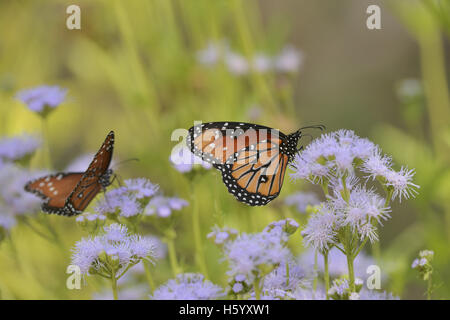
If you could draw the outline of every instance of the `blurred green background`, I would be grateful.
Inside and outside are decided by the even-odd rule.
[[[294,184],[286,178],[281,197],[264,208],[250,208],[234,200],[222,185],[220,173],[210,171],[196,178],[194,190],[188,179],[170,165],[169,156],[175,144],[170,138],[174,129],[191,127],[194,121],[249,121],[277,128],[287,133],[309,124],[323,124],[331,131],[342,128],[351,129],[363,137],[368,137],[394,158],[395,163],[407,165],[417,171],[415,182],[421,186],[419,197],[393,208],[392,218],[381,231],[381,253],[390,277],[384,288],[404,298],[423,299],[424,285],[409,266],[420,249],[435,250],[435,298],[450,298],[450,109],[448,92],[450,17],[450,1],[398,0],[394,1],[358,0],[325,1],[287,0],[282,1],[222,0],[75,1],[81,9],[81,30],[67,30],[66,25],[66,7],[74,2],[62,0],[9,1],[1,0],[0,5],[0,135],[9,135],[25,132],[40,133],[40,118],[13,97],[18,90],[43,84],[58,85],[69,89],[67,102],[50,115],[48,141],[55,170],[61,170],[77,156],[86,152],[95,152],[109,130],[116,131],[115,157],[117,161],[138,157],[139,161],[122,165],[117,171],[122,178],[145,177],[160,185],[165,194],[198,201],[202,235],[206,236],[214,224],[225,224],[243,231],[259,231],[271,221],[285,217],[300,218],[293,208],[284,207],[282,198],[297,190],[308,190],[309,184]],[[65,288],[66,268],[70,261],[70,247],[84,235],[71,219],[48,215],[49,223],[55,227],[61,243],[49,243],[22,224],[12,230],[11,241],[0,244],[0,288],[3,299],[87,299],[107,284],[88,278],[88,287],[71,291]],[[302,51],[303,61],[299,71],[292,74],[261,73],[253,72],[240,77],[228,72],[224,66],[207,67],[197,61],[196,54],[210,43],[225,40],[236,51],[248,58],[259,52],[276,55],[288,43]],[[177,252],[184,271],[198,271],[194,259],[191,205],[181,213],[177,229]],[[220,262],[221,252],[204,238],[209,278],[218,284],[226,285],[226,263]],[[371,3],[381,6],[382,30],[368,30],[366,9]],[[155,280],[159,285],[171,277],[166,260],[155,266]],[[297,253],[303,250],[299,231],[290,241],[290,247]],[[406,79],[418,79],[421,90],[408,92]],[[32,165],[38,169],[41,165],[37,156]]]

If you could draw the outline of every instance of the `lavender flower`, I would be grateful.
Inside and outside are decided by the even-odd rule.
[[[156,185],[151,183],[148,179],[142,178],[138,178],[136,179],[131,179],[125,180],[125,186],[114,189],[107,192],[103,200],[99,201],[96,208],[97,212],[104,215],[113,214],[118,214],[123,217],[128,218],[136,216],[143,212],[144,208],[143,207],[157,191],[159,187]]]
[[[358,299],[355,300],[400,300],[399,296],[394,296],[393,294],[386,291],[368,290],[363,288],[358,294]]]
[[[171,163],[176,170],[182,173],[186,173],[191,171],[194,169],[196,164],[200,164],[204,169],[208,170],[212,168],[211,164],[203,160],[199,157],[195,155],[186,147],[182,147],[177,151],[172,153],[170,157]]]
[[[82,273],[86,275],[94,274],[107,275],[113,277],[120,278],[127,270],[131,266],[136,264],[144,259],[151,261],[154,257],[154,251],[155,245],[150,239],[142,237],[138,235],[129,235],[127,227],[117,224],[104,227],[104,232],[93,238],[84,238],[76,243],[72,259],[72,264],[79,266]]]
[[[44,116],[57,107],[66,99],[67,89],[63,89],[57,86],[40,86],[20,91],[17,93],[16,98],[27,105],[29,109]]]
[[[299,288],[294,291],[293,296],[295,300],[326,300],[326,295],[323,289],[319,288],[315,290],[311,289]]]
[[[213,66],[219,63],[223,59],[224,53],[227,49],[228,45],[226,41],[211,42],[203,49],[198,51],[196,55],[197,61],[201,64],[207,66]]]
[[[144,214],[148,216],[155,216],[163,218],[166,218],[171,216],[173,209],[178,211],[189,204],[186,200],[180,198],[172,197],[156,196],[152,198],[144,210]]]
[[[289,255],[289,251],[285,246],[287,239],[287,234],[277,228],[267,231],[254,234],[248,234],[244,233],[240,235],[233,241],[224,243],[224,252],[229,264],[229,270],[227,274],[233,278],[238,275],[245,278],[246,284],[252,284],[256,276],[260,277],[271,271],[275,267],[287,259]]]
[[[412,179],[415,174],[414,169],[409,169],[403,166],[399,172],[391,171],[387,173],[385,177],[387,186],[393,188],[393,193],[392,198],[393,200],[398,197],[401,203],[402,198],[407,199],[411,197],[416,197],[414,196],[418,193],[417,189],[421,187],[413,183],[412,184]]]
[[[298,287],[308,288],[311,283],[311,279],[307,275],[304,269],[298,264],[293,261],[290,257],[287,261],[288,265],[288,268],[286,268],[286,261],[279,264],[280,265],[265,277],[263,286],[264,290],[270,290],[279,289],[285,291],[294,292]],[[287,276],[287,269],[289,270],[288,277]]]
[[[349,300],[351,296],[353,299],[358,298],[359,298],[359,296],[355,296],[354,293],[358,293],[361,289],[363,284],[363,282],[360,278],[356,278],[355,281],[355,286],[356,292],[350,292],[349,282],[348,279],[344,278],[338,278],[340,279],[335,279],[332,286],[328,291],[329,296],[333,299],[336,300]]]
[[[285,204],[289,206],[295,205],[297,209],[297,211],[301,213],[305,213],[308,205],[315,206],[313,205],[318,205],[320,202],[316,194],[311,192],[297,192],[285,198]]]
[[[359,186],[350,191],[350,195],[347,203],[338,192],[333,192],[336,196],[336,198],[332,198],[333,205],[338,215],[341,215],[342,225],[348,225],[360,235],[361,240],[364,240],[367,236],[371,242],[377,241],[378,239],[375,228],[373,224],[375,221],[381,224],[381,220],[386,220],[390,217],[389,212],[391,211],[389,207],[385,207],[385,200],[377,195],[371,190],[367,190],[364,188]]]
[[[266,232],[270,232],[275,230],[276,232],[281,233],[283,232],[289,235],[292,235],[299,228],[299,224],[294,220],[290,218],[289,218],[281,220],[277,221],[276,221],[269,224],[264,230]]]
[[[207,280],[205,280],[203,274],[188,273],[177,275],[176,279],[171,279],[157,289],[151,297],[149,298],[153,300],[208,300],[217,299],[223,296],[224,294],[223,288],[220,287]]]
[[[434,252],[430,250],[424,250],[419,252],[419,257],[414,260],[411,267],[419,272],[420,275],[423,280],[427,280],[431,278],[433,270],[432,263],[433,258],[434,256]]]
[[[336,244],[337,227],[339,223],[337,216],[334,214],[333,209],[328,206],[329,205],[324,204],[319,210],[319,211],[311,216],[305,228],[302,232],[302,235],[307,245],[312,247],[321,252],[328,251],[332,245]]]
[[[234,52],[228,51],[225,55],[225,64],[227,67],[230,73],[237,75],[244,75],[248,73],[250,67],[248,62],[245,58],[245,57],[239,54]]]
[[[252,65],[255,71],[262,73],[268,72],[272,70],[274,65],[273,59],[267,55],[263,53],[257,53],[253,58]]]
[[[347,257],[337,248],[334,247],[328,251],[329,271],[329,275],[335,277],[339,277],[347,274],[348,270]],[[367,268],[371,265],[375,264],[374,258],[367,256],[363,251],[354,259],[354,272],[356,277],[364,278],[367,274]],[[304,270],[308,273],[312,273],[314,268],[315,260],[315,252],[313,249],[309,249],[300,255],[298,259],[300,265],[304,266]],[[317,266],[318,272],[323,273],[324,271],[324,262],[322,258],[318,256],[317,262]]]
[[[24,135],[7,138],[2,138],[0,141],[0,158],[9,161],[14,161],[29,157],[40,147],[41,143],[40,139],[30,135],[22,134]]]
[[[292,46],[286,46],[276,58],[274,64],[277,71],[282,72],[290,73],[298,71],[302,63],[303,59],[302,53],[296,49]]]
[[[29,181],[38,176],[42,175],[42,172],[34,172],[32,173],[11,163],[7,163],[0,166],[0,181],[7,181],[9,182],[0,184],[0,199],[2,199],[4,204],[8,207],[13,214],[21,215],[27,213],[33,213],[39,211],[42,200],[34,194],[26,192],[24,189],[24,185]]]
[[[216,244],[221,245],[228,241],[232,241],[233,240],[237,237],[238,233],[239,232],[235,229],[227,227],[219,228],[218,226],[214,226],[211,231],[207,236],[208,239],[213,239]]]
[[[16,220],[11,213],[10,213],[8,208],[1,205],[0,206],[0,242],[4,239],[11,229],[15,226],[17,222]]]

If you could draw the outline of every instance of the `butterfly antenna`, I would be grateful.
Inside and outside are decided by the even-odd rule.
[[[137,158],[129,158],[131,159],[127,159],[114,164],[114,169],[115,169],[121,165],[128,162],[135,161],[139,161],[139,159]]]
[[[316,125],[306,126],[301,128],[296,132],[300,132],[301,130],[308,129],[320,129],[322,131],[326,129],[326,127],[325,126],[320,124],[321,125]]]

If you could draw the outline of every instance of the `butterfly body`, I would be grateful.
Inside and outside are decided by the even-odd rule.
[[[85,172],[58,173],[42,177],[29,182],[25,185],[25,190],[35,194],[43,199],[42,208],[43,212],[67,216],[71,216],[81,214],[91,201],[101,190],[105,190],[111,183],[111,177],[114,173],[109,167],[111,161],[114,144],[114,134],[111,130],[107,137]]]
[[[281,190],[287,165],[291,162],[298,151],[297,144],[302,135],[300,130],[288,135],[278,130],[268,127],[254,124],[238,122],[211,122],[190,127],[186,142],[191,151],[205,161],[212,163],[215,168],[221,171],[223,181],[229,191],[238,200],[252,206],[258,206],[265,205],[277,197]]]

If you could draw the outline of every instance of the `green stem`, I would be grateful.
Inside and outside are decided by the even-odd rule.
[[[206,278],[208,278],[205,256],[203,247],[202,242],[199,212],[198,203],[196,200],[195,192],[193,192],[192,195],[193,210],[192,219],[193,231],[194,235],[195,253],[195,259],[201,271]]]
[[[328,295],[329,287],[329,273],[328,256],[328,252],[326,252],[323,254],[324,260],[324,277],[326,296],[327,301],[329,298],[329,293]]]
[[[286,287],[290,286],[289,285],[290,275],[289,264],[287,260],[286,263]]]
[[[177,260],[175,247],[174,240],[174,236],[168,236],[170,237],[166,237],[166,241],[168,248],[169,258],[171,266],[172,271],[174,276],[176,277],[177,274],[180,273],[180,272]],[[173,232],[174,234],[174,230],[172,229]]]
[[[427,293],[427,299],[430,300],[431,300],[432,286],[432,278],[431,273],[428,278]]]
[[[260,290],[259,283],[260,281],[258,277],[255,277],[254,283],[253,286],[254,284],[255,298],[256,300],[260,300]]]
[[[147,280],[150,290],[150,294],[152,294],[155,288],[155,286],[153,278],[151,274],[150,266],[150,262],[143,260],[143,264]]]
[[[111,278],[112,288],[113,296],[114,300],[118,300],[118,293],[117,284],[117,280],[115,276],[115,273],[112,273]]]
[[[354,259],[352,253],[348,252],[347,253],[347,259],[348,269],[349,281],[349,285],[350,293],[356,292],[355,285],[354,264]]]

